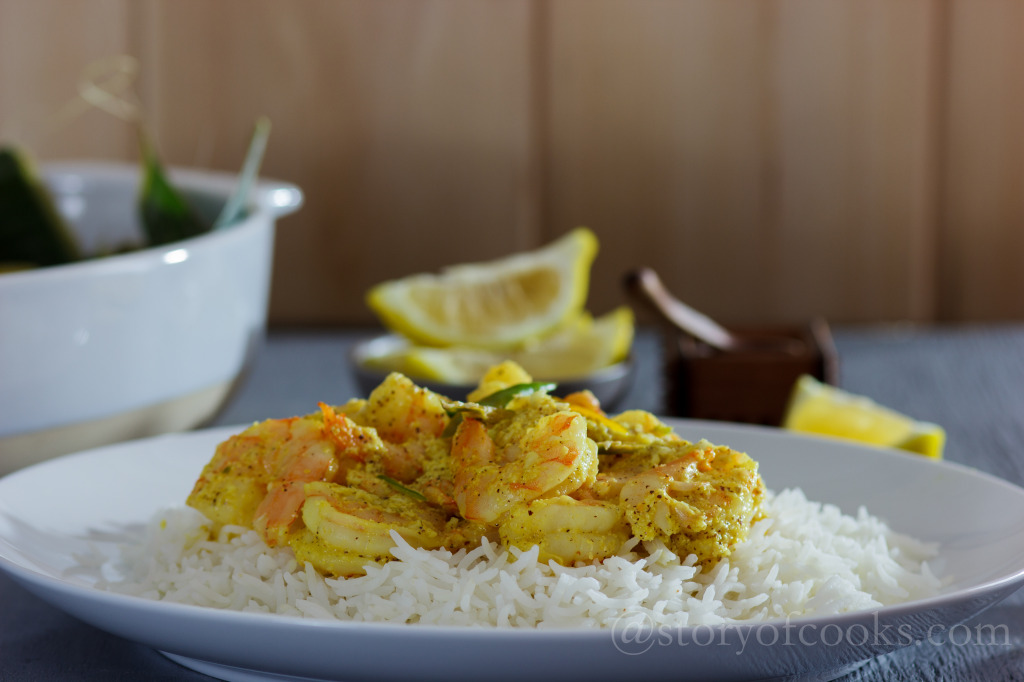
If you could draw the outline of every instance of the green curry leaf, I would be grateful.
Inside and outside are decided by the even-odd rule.
[[[392,478],[382,474],[378,474],[378,478],[382,480],[393,488],[411,497],[420,501],[426,501],[427,499],[424,495],[403,485]]]
[[[149,246],[156,246],[178,241],[207,232],[210,228],[198,216],[180,193],[169,181],[154,147],[144,130],[140,127],[139,135],[142,158],[142,181],[139,197],[139,212]]]
[[[463,403],[447,408],[449,414],[451,418],[440,436],[447,438],[454,436],[455,432],[467,413],[477,417],[485,417],[496,408],[503,408],[514,398],[538,392],[549,392],[556,388],[558,384],[547,382],[531,382],[516,384],[497,391],[476,402]]]
[[[496,407],[504,407],[514,398],[538,392],[550,392],[556,388],[558,384],[547,382],[532,382],[528,383],[522,383],[513,385],[495,392],[477,402],[481,405]]]
[[[58,211],[42,180],[36,172],[34,163],[27,153],[14,147],[1,147],[0,152],[0,262],[26,267],[57,265],[77,260],[80,256],[77,244],[65,221]]]

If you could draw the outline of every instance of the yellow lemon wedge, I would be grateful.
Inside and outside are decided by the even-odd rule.
[[[399,371],[413,378],[450,384],[469,385],[477,383],[490,367],[511,360],[537,380],[563,380],[583,377],[626,358],[631,348],[634,334],[634,317],[631,308],[623,306],[595,319],[585,312],[551,334],[519,347],[503,351],[496,351],[463,346],[433,347],[411,344],[370,360],[373,367],[387,371]]]
[[[508,348],[544,335],[581,314],[588,294],[590,270],[598,249],[598,240],[590,229],[579,227],[541,248],[486,262],[454,265],[437,274],[423,273],[381,283],[368,290],[366,302],[386,326],[417,344],[432,346],[465,346],[490,349]]]
[[[398,350],[392,358],[400,361],[396,364],[405,368],[404,373],[411,377],[442,383],[460,385],[472,385],[478,383],[490,366],[500,364],[505,357],[496,352],[474,348],[460,347],[437,348],[433,347],[411,346],[403,352]]]
[[[897,448],[941,459],[945,442],[945,430],[937,424],[917,420],[873,401],[865,396],[857,395],[823,383],[808,375],[799,378],[795,384],[782,426],[790,430],[850,439],[877,445]]]
[[[603,368],[624,360],[630,352],[634,335],[634,314],[628,306],[622,306],[595,319],[588,314],[581,315],[550,335],[530,342],[510,353],[510,357],[533,376],[541,380],[557,380],[583,377]]]

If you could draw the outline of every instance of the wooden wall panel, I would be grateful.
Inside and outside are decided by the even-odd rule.
[[[952,2],[949,26],[948,81],[945,104],[947,126],[942,142],[947,154],[944,168],[941,203],[942,249],[939,264],[940,318],[948,320],[995,320],[1024,318],[1024,72],[1024,40],[1020,39],[1024,23],[1024,3],[1001,0],[958,0]]]
[[[551,20],[551,152],[549,228],[585,222],[597,229],[606,248],[594,294],[608,299],[618,286],[618,273],[638,263],[654,266],[678,295],[717,318],[746,322],[799,320],[818,313],[834,319],[923,318],[930,314],[925,260],[931,248],[928,226],[932,84],[930,77],[931,3],[769,1],[754,3],[689,2],[679,3],[555,0]]]
[[[493,257],[531,245],[537,230],[533,198],[529,5],[525,3],[482,3],[471,0],[371,0],[288,3],[190,0],[155,4],[161,39],[153,51],[159,132],[174,160],[234,169],[240,162],[243,140],[256,116],[264,112],[274,121],[265,171],[301,185],[308,202],[299,214],[283,222],[279,236],[271,315],[276,321],[320,323],[371,319],[362,301],[365,290],[376,281],[463,261]]]
[[[118,120],[103,112],[84,106],[78,98],[78,82],[85,66],[97,59],[131,51],[129,40],[132,12],[126,0],[91,0],[87,2],[66,2],[62,0],[0,0],[0,143],[16,143],[29,149],[41,159],[86,158],[122,159],[133,150],[134,138]]]
[[[599,313],[623,301],[620,279],[628,267],[656,266],[679,297],[729,323],[783,322],[821,314],[835,321],[1023,319],[1024,285],[1024,51],[1016,30],[1024,23],[1024,5],[1006,0],[747,0],[508,0],[217,0],[0,0],[0,139],[29,145],[40,160],[76,157],[137,159],[132,130],[108,115],[90,110],[56,128],[49,123],[73,97],[81,70],[97,57],[130,52],[143,66],[137,87],[158,145],[170,164],[237,170],[254,120],[265,113],[274,121],[264,174],[294,181],[306,191],[307,205],[280,225],[271,313],[274,323],[367,323],[373,319],[362,300],[367,287],[380,280],[536,246],[581,223],[593,227],[602,240],[589,307]]]

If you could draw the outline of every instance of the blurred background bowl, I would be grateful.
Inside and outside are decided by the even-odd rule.
[[[253,188],[243,219],[223,229],[163,246],[73,263],[0,275],[0,474],[61,454],[123,440],[198,427],[214,417],[244,373],[265,333],[276,218],[297,210],[303,201],[300,189],[284,182],[262,181]],[[142,242],[136,206],[140,170],[137,164],[75,162],[44,164],[41,174],[86,255],[130,241]],[[169,176],[201,216],[212,223],[236,186],[236,174],[170,168]]]
[[[558,385],[553,394],[563,396],[576,391],[589,390],[593,392],[605,410],[613,411],[631,387],[634,371],[633,360],[631,356],[620,362],[579,378],[551,380]],[[362,341],[353,345],[350,352],[350,364],[362,396],[366,397],[388,375],[387,371],[374,366],[373,359],[389,355],[409,343],[403,337],[393,334],[386,334]],[[476,388],[476,384],[460,384],[442,383],[409,376],[416,384],[456,400],[465,400],[466,396]],[[547,377],[533,377],[538,381],[545,381]]]

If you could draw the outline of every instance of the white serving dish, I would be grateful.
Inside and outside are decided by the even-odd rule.
[[[242,425],[118,444],[40,464],[0,480],[0,570],[49,603],[98,628],[157,649],[182,665],[221,679],[242,682],[344,679],[359,680],[582,680],[677,679],[717,681],[835,679],[879,655],[917,644],[953,646],[1001,641],[998,621],[968,621],[1024,585],[1024,489],[960,465],[898,451],[754,426],[672,419],[667,420],[684,439],[706,439],[745,451],[758,460],[766,485],[775,490],[800,486],[810,500],[834,504],[849,515],[862,506],[898,531],[940,546],[933,567],[949,581],[937,596],[866,611],[769,621],[635,631],[579,628],[533,629],[342,622],[216,609],[117,594],[98,588],[96,571],[83,571],[75,557],[98,552],[111,561],[117,556],[117,542],[139,539],[139,530],[161,509],[181,506],[219,442],[242,429]]]
[[[302,191],[287,183],[264,181],[254,186],[244,218],[227,228],[164,246],[69,264],[0,275],[0,474],[61,454],[113,442],[192,428],[213,417],[245,370],[265,332],[276,219],[301,207]],[[68,219],[85,254],[109,249],[141,235],[135,207],[140,170],[136,163],[70,162],[44,165],[41,171],[58,207]],[[237,184],[236,174],[171,168],[169,177],[211,223]]]

